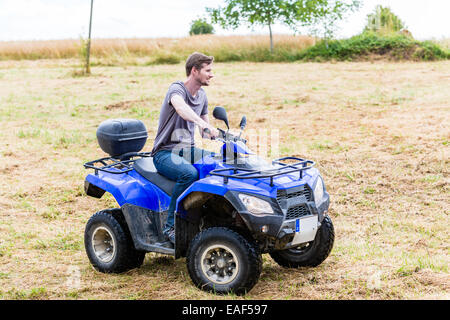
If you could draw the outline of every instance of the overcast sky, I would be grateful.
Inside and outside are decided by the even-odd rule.
[[[182,37],[187,36],[191,21],[205,15],[205,6],[214,7],[223,4],[222,0],[94,0],[92,38],[111,38]],[[63,39],[87,37],[90,7],[90,0],[0,0],[0,41],[17,40],[32,40]],[[420,39],[435,39],[450,38],[450,0],[363,0],[364,6],[356,13],[351,15],[346,21],[342,21],[339,25],[338,37],[350,37],[361,32],[366,22],[366,15],[372,12],[377,4],[390,7],[404,22],[415,38]],[[268,30],[258,27],[253,30],[248,27],[242,27],[234,31],[230,30],[223,30],[216,26],[216,34],[267,34]],[[273,29],[274,33],[293,33],[289,28],[277,24]]]

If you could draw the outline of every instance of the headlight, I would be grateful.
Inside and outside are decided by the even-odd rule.
[[[319,176],[317,180],[316,187],[315,185],[314,192],[314,197],[315,203],[317,207],[323,202],[323,198],[324,190],[323,181],[321,177]]]
[[[246,207],[248,211],[254,214],[260,215],[263,214],[272,214],[273,210],[271,206],[268,202],[258,198],[244,194],[239,194],[239,197],[242,202]]]

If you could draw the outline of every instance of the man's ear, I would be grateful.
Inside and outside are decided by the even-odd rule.
[[[194,65],[191,70],[191,75],[194,75],[199,73],[199,71]]]

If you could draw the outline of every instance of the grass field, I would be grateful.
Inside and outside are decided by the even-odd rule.
[[[449,39],[445,39],[429,41],[419,41],[396,34],[385,35],[366,33],[347,39],[325,42],[311,36],[278,34],[274,34],[274,52],[270,53],[269,42],[269,37],[265,35],[246,35],[234,36],[200,35],[178,38],[99,39],[92,39],[91,48],[91,65],[96,66],[141,66],[167,64],[177,64],[186,60],[192,52],[197,51],[214,56],[216,62],[287,62],[310,61],[314,62],[335,61],[373,61],[377,60],[394,61],[425,61],[448,60],[450,56],[449,48]],[[79,59],[81,65],[86,62],[86,40],[67,39],[65,40],[31,41],[0,41],[0,61],[13,60],[71,59]]]
[[[91,61],[93,65],[114,66],[160,64],[176,64],[181,61],[185,61],[189,54],[195,51],[199,51],[209,55],[214,55],[216,62],[242,61],[293,61],[299,51],[316,43],[313,37],[305,36],[279,35],[274,35],[275,50],[273,55],[270,54],[270,41],[268,36],[260,35],[237,36],[199,35],[180,38],[120,39],[93,39],[91,45]],[[18,41],[0,42],[0,60],[22,60],[53,59],[85,57],[86,40],[73,40],[33,41]]]
[[[207,91],[211,106],[222,105],[228,110],[231,125],[236,127],[242,115],[247,115],[248,130],[279,129],[281,155],[296,155],[314,160],[321,171],[331,197],[330,214],[335,225],[336,239],[331,255],[318,268],[286,269],[279,266],[267,255],[263,255],[263,270],[259,283],[243,298],[230,295],[223,297],[203,292],[194,287],[187,272],[184,259],[177,260],[154,253],[147,254],[143,267],[119,275],[98,273],[92,269],[84,251],[83,237],[85,222],[98,210],[116,206],[114,199],[106,195],[100,200],[88,197],[83,192],[84,176],[88,173],[82,166],[83,162],[104,156],[97,144],[95,133],[99,123],[108,118],[137,118],[143,120],[149,131],[149,140],[144,150],[151,150],[162,100],[170,82],[184,78],[184,65],[109,67],[95,67],[91,77],[72,77],[75,60],[48,60],[44,61],[0,61],[0,229],[0,298],[5,299],[394,299],[450,299],[449,254],[449,191],[450,89],[450,62],[404,63],[377,62],[339,63],[218,63],[214,65],[216,77]],[[214,142],[208,142],[206,146],[215,147]]]

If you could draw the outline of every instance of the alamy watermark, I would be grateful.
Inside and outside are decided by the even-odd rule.
[[[278,129],[261,128],[246,130],[244,135],[240,138],[246,139],[246,144],[239,139],[233,143],[232,141],[225,141],[224,155],[226,159],[233,159],[233,163],[238,164],[243,164],[247,162],[249,156],[261,158],[265,160],[280,158],[280,133]],[[181,164],[182,158],[187,159],[197,158],[205,154],[196,154],[192,155],[191,152],[200,152],[205,149],[203,139],[200,139],[195,145],[195,149],[192,149],[194,138],[187,129],[176,129],[172,134],[172,141],[178,141],[178,144],[173,148],[172,155],[172,160],[174,164]],[[218,149],[214,150],[208,150],[213,152],[217,155],[221,155],[224,142],[219,138],[217,142]],[[183,157],[176,156],[182,151]]]
[[[81,286],[81,273],[79,267],[75,266],[69,266],[66,272],[67,277],[66,280],[65,285],[67,289],[74,290],[79,290]]]

